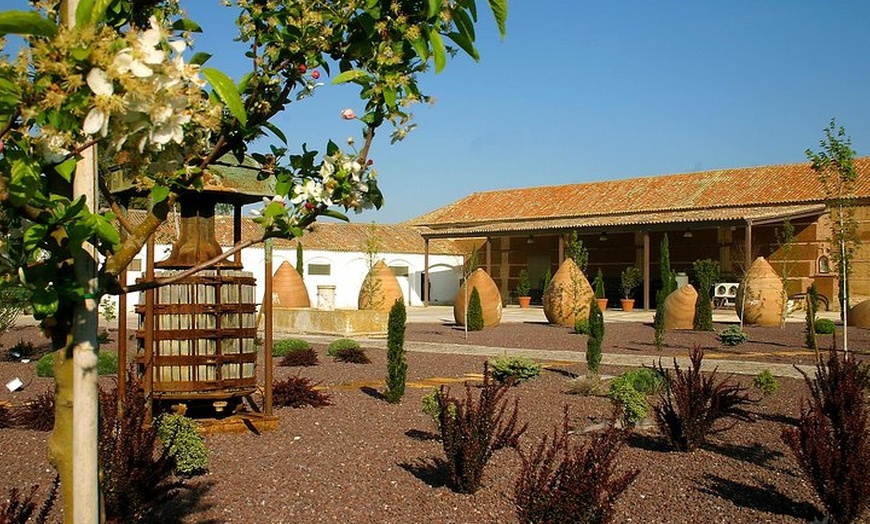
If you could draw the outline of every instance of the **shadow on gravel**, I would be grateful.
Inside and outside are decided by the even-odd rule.
[[[672,451],[666,439],[661,436],[647,435],[634,432],[628,438],[626,444],[630,447],[653,452],[669,452]]]
[[[754,443],[750,445],[744,445],[725,443],[713,443],[707,442],[701,448],[721,455],[729,458],[754,464],[764,467],[770,467],[770,463],[783,456],[782,452],[770,449],[758,443]]]
[[[706,484],[699,486],[699,491],[727,500],[738,506],[752,509],[776,515],[790,516],[805,521],[819,521],[823,516],[814,505],[806,502],[798,502],[778,491],[775,486],[768,484],[758,486],[738,482],[713,475],[706,475]]]
[[[436,441],[440,440],[440,436],[437,433],[415,429],[411,429],[405,432],[405,434],[408,437],[418,441]]]
[[[445,460],[437,458],[430,458],[430,459],[399,463],[398,465],[431,487],[436,488],[450,486],[450,476],[449,465]]]
[[[174,498],[160,504],[157,509],[151,517],[153,522],[158,522],[164,524],[180,524],[184,523],[201,524],[219,524],[223,521],[212,518],[206,519],[197,519],[193,517],[198,513],[206,511],[214,507],[213,504],[206,503],[202,500],[214,486],[214,482],[208,481],[185,484]]]
[[[360,391],[365,394],[375,399],[380,400],[386,401],[386,398],[383,393],[374,388],[368,386],[360,387]]]

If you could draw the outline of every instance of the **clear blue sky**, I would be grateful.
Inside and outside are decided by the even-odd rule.
[[[419,126],[405,141],[391,147],[386,128],[372,153],[386,199],[384,210],[350,216],[355,221],[396,222],[411,219],[477,191],[804,161],[806,148],[816,149],[831,116],[846,128],[859,155],[870,155],[870,2],[838,0],[619,1],[603,2],[556,0],[541,2],[510,0],[507,37],[499,39],[484,2],[480,0],[479,64],[465,57],[450,62],[443,73],[423,79],[422,90],[438,99],[434,107],[419,105],[414,112]],[[359,136],[357,125],[340,120],[339,113],[345,106],[363,110],[354,90],[325,85],[312,100],[292,104],[277,122],[294,145],[304,142],[321,151],[327,139],[343,141],[351,134]],[[229,40],[234,33],[233,14],[216,0],[182,0],[206,33],[197,36],[197,49],[215,53],[211,63],[238,79],[247,65]]]

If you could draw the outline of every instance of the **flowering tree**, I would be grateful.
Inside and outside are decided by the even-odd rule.
[[[77,342],[76,313],[85,301],[129,291],[116,280],[161,224],[182,194],[202,187],[208,168],[230,154],[240,161],[248,153],[258,162],[250,176],[275,179],[276,195],[268,200],[257,220],[263,228],[262,238],[297,236],[320,215],[341,216],[339,212],[381,206],[382,200],[368,156],[375,131],[391,123],[393,141],[400,140],[413,128],[411,106],[426,99],[417,82],[422,72],[443,70],[448,57],[461,50],[477,59],[475,46],[476,0],[223,0],[223,4],[237,14],[238,39],[247,44],[251,70],[237,82],[208,64],[209,54],[190,50],[200,27],[185,17],[178,0],[31,0],[31,11],[0,11],[0,36],[16,33],[24,39],[22,49],[12,58],[13,46],[0,38],[0,156],[0,285],[27,289],[28,308],[51,338],[61,368]],[[292,153],[284,135],[271,121],[291,103],[304,100],[325,84],[321,76],[332,75],[332,83],[358,85],[362,111],[341,111],[341,117],[362,123],[361,148],[345,150],[328,140],[323,154],[305,147]],[[107,205],[101,211],[75,191],[77,161],[96,144],[116,175],[151,193],[145,220],[133,225],[109,192],[108,172],[98,174],[100,193]],[[65,518],[72,520],[72,438],[60,428],[72,419],[71,403],[62,400],[64,391],[71,397],[72,385],[57,371],[58,415],[51,451],[64,483]],[[101,253],[95,290],[75,277],[75,260],[89,244]],[[506,0],[487,0],[501,33],[505,34]],[[248,144],[267,133],[276,138],[268,153],[249,153]]]

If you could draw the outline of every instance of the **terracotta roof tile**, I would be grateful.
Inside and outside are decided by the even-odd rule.
[[[668,213],[679,210],[715,209],[730,207],[808,204],[821,202],[823,193],[816,174],[809,163],[753,167],[565,185],[535,187],[475,193],[453,203],[412,220],[407,224],[428,226],[434,229],[448,227],[469,226],[502,221],[531,220],[663,212]],[[860,174],[856,192],[858,197],[870,197],[870,156],[854,161]]]
[[[365,250],[366,240],[373,234],[380,240],[380,252],[400,254],[422,254],[425,250],[425,242],[418,228],[402,224],[393,225],[353,223],[318,222],[301,238],[305,249],[316,250],[354,252]],[[233,245],[233,216],[216,215],[215,234],[220,244],[226,247]],[[178,235],[178,225],[175,214],[170,214],[168,220],[161,226],[156,235],[157,242],[173,244]],[[464,253],[450,240],[435,240],[430,243],[430,254],[460,254]],[[242,217],[242,240],[261,238],[263,229],[250,218]],[[296,240],[275,239],[275,247],[282,249],[295,249]],[[144,211],[130,210],[130,220],[136,225],[144,219]]]

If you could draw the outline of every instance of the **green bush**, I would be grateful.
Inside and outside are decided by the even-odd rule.
[[[770,395],[776,392],[780,385],[778,381],[767,368],[765,369],[753,378],[753,386],[765,395]]]
[[[587,318],[580,317],[575,319],[573,331],[577,334],[588,335],[590,331],[589,328],[589,322]]]
[[[329,344],[327,350],[327,354],[332,357],[336,357],[340,351],[345,350],[360,350],[360,344],[354,340],[346,338],[342,338],[336,340]]]
[[[645,395],[652,395],[661,392],[665,384],[664,377],[655,369],[645,367],[628,371],[622,374],[611,381],[611,389],[617,384],[628,384],[637,391]]]
[[[118,358],[117,353],[110,351],[98,351],[98,374],[102,376],[107,375],[112,375],[117,374],[118,364]],[[36,373],[40,377],[54,377],[53,361],[54,353],[48,353],[37,361]]]
[[[621,415],[624,425],[630,427],[635,425],[646,417],[649,411],[650,407],[644,394],[638,391],[629,383],[625,381],[615,381],[611,383],[608,396],[615,405],[621,408]]]
[[[272,349],[272,355],[275,357],[283,357],[293,351],[305,350],[310,349],[310,345],[307,341],[300,339],[282,339],[274,342]]]
[[[834,334],[836,329],[836,325],[834,321],[827,319],[822,318],[815,321],[815,334],[826,335]]]
[[[489,366],[491,370],[492,377],[498,382],[503,383],[513,379],[514,385],[540,376],[542,366],[528,358],[520,357],[512,357],[504,356],[490,361]]]
[[[721,343],[726,346],[733,347],[742,344],[748,340],[748,334],[742,331],[738,325],[732,325],[722,331],[717,333],[717,337],[720,342]]]
[[[208,450],[202,437],[198,432],[196,423],[191,419],[179,414],[164,414],[157,418],[156,422],[157,434],[165,451],[176,460],[175,470],[179,475],[188,476],[202,473],[207,468],[208,460]]]
[[[468,304],[467,319],[467,329],[470,331],[479,331],[484,329],[484,322],[482,308],[480,299],[480,295],[476,287],[473,287],[471,293]]]
[[[436,387],[422,397],[421,401],[422,407],[422,412],[432,418],[434,424],[436,428],[440,428],[440,416],[441,410],[439,400],[440,389]],[[455,416],[456,412],[456,408],[453,404],[449,404],[448,407],[450,415]]]
[[[590,331],[587,343],[586,359],[588,372],[597,375],[602,357],[602,346],[605,332],[605,328],[603,314],[599,308],[596,301],[592,299],[589,321],[589,327]]]
[[[407,368],[404,345],[406,316],[406,309],[404,304],[401,300],[397,300],[390,310],[388,321],[388,347],[387,356],[388,364],[385,398],[392,403],[398,403],[404,394],[406,386]]]

